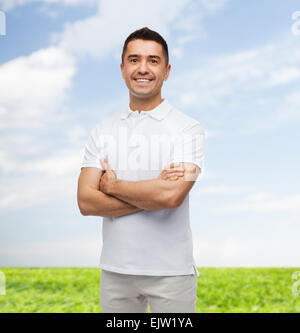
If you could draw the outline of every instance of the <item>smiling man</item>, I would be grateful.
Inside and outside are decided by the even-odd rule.
[[[168,79],[170,68],[167,43],[160,34],[145,27],[132,33],[125,41],[122,55],[121,72],[129,91],[129,104],[121,111],[102,121],[93,128],[86,145],[79,179],[77,196],[80,212],[85,216],[103,216],[102,238],[103,244],[100,261],[101,274],[100,291],[101,312],[146,312],[149,304],[152,312],[195,312],[197,297],[197,278],[199,274],[194,262],[192,238],[189,217],[189,193],[203,167],[203,154],[204,130],[200,123],[172,106],[166,99],[162,99],[161,92],[163,84]]]

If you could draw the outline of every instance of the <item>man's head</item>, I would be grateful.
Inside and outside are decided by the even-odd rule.
[[[165,64],[166,68],[169,63],[169,58],[168,47],[166,42],[162,36],[158,33],[146,27],[143,28],[135,31],[128,36],[125,42],[123,47],[122,58],[122,63],[124,66],[124,56],[127,50],[127,46],[130,41],[137,39],[141,39],[147,41],[155,41],[161,45],[165,60]]]
[[[131,94],[139,98],[150,98],[160,93],[163,82],[167,80],[171,67],[169,63],[168,48],[167,44],[161,35],[156,32],[145,27],[134,32],[128,36],[124,44],[122,55],[122,60],[121,67],[122,75]],[[139,81],[136,79],[144,79],[148,81]]]

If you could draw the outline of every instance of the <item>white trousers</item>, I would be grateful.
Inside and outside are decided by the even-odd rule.
[[[146,313],[150,303],[151,313],[194,313],[196,310],[197,296],[197,273],[188,275],[164,276],[134,275],[126,274],[122,274],[102,269],[100,283],[100,304],[102,313]]]

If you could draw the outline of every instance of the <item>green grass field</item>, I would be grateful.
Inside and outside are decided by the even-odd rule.
[[[300,268],[198,268],[200,275],[198,279],[198,292],[197,313],[252,313],[256,312],[269,313],[281,313],[300,312],[300,294],[292,293],[292,286],[297,282],[291,278],[293,273],[300,270]],[[6,295],[0,295],[0,313],[101,313],[99,293],[100,285],[100,269],[96,268],[0,268],[0,272],[5,273],[6,283]],[[147,312],[151,312],[150,307]],[[300,290],[299,286],[296,291]]]

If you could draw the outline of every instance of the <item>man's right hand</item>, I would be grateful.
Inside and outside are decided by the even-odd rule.
[[[184,168],[181,166],[174,166],[174,164],[172,164],[170,165],[165,167],[162,171],[158,177],[158,179],[169,180],[177,180],[179,177],[183,177],[184,175]]]

